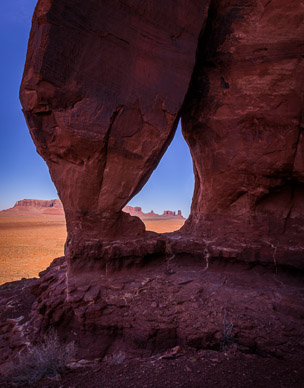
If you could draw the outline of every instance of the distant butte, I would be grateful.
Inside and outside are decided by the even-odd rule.
[[[167,218],[168,219],[174,218],[179,219],[185,219],[182,214],[181,210],[178,210],[176,214],[176,211],[166,210],[160,215],[156,213],[152,210],[148,213],[143,212],[141,207],[138,207],[126,206],[121,210],[128,213],[133,216],[136,216],[142,219],[148,218],[163,219]]]

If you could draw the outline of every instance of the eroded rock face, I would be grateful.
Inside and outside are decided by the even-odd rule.
[[[182,117],[183,130],[192,154],[196,180],[191,215],[184,228],[185,233],[212,241],[221,241],[225,245],[238,247],[238,251],[244,251],[243,257],[248,259],[248,248],[252,244],[252,259],[265,260],[273,256],[282,264],[290,264],[303,267],[304,248],[303,243],[304,227],[303,97],[304,75],[304,9],[301,1],[294,1],[292,7],[287,7],[284,1],[220,1],[213,2],[210,8],[206,29],[200,39],[198,59]]]
[[[120,212],[126,203],[139,191],[152,173],[173,137],[177,126],[178,114],[187,91],[194,65],[198,37],[206,16],[209,1],[169,0],[164,2],[146,1],[108,1],[91,0],[84,2],[65,0],[39,0],[34,14],[24,75],[20,94],[25,116],[38,151],[47,163],[65,210],[68,231],[67,256],[73,257],[76,244],[93,250],[94,241],[121,238],[133,238],[144,233],[144,225],[139,219]]]

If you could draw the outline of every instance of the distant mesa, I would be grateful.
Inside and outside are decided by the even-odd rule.
[[[14,208],[26,207],[45,208],[56,208],[63,209],[63,206],[60,200],[59,199],[45,200],[28,199],[24,199],[24,200],[17,201],[15,205],[14,204]]]
[[[0,212],[1,216],[16,216],[14,217],[23,216],[44,216],[42,215],[50,216],[55,215],[60,216],[64,216],[64,212],[62,203],[59,199],[45,200],[27,199],[17,201],[13,208],[8,209]]]
[[[17,201],[13,208],[1,211],[0,214],[3,216],[32,216],[49,215],[64,215],[64,211],[62,203],[59,199],[46,200],[28,199],[22,199],[24,200]],[[176,212],[169,210],[165,210],[162,215],[157,214],[152,210],[148,213],[144,213],[141,207],[124,206],[123,211],[127,213],[133,216],[136,216],[143,219],[160,219],[158,220],[175,218],[180,219],[185,219],[182,215],[181,209]]]
[[[152,210],[148,213],[143,212],[141,207],[139,207],[125,206],[122,210],[127,213],[128,213],[133,216],[136,216],[142,219],[154,218],[157,219],[169,219],[174,218],[181,219],[185,219],[182,215],[182,214],[181,210],[178,210],[177,213],[174,211],[169,210],[165,210],[162,215],[160,215],[156,213]]]

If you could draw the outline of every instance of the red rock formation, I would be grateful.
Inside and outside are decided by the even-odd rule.
[[[96,256],[98,248],[92,248],[96,241],[138,236],[144,234],[145,226],[140,220],[120,211],[126,204],[142,187],[157,165],[173,137],[177,126],[179,111],[183,103],[194,66],[198,37],[205,18],[206,10],[209,0],[168,0],[164,2],[145,1],[137,4],[130,0],[105,2],[93,0],[80,4],[75,0],[39,0],[35,10],[20,95],[24,113],[38,151],[47,163],[65,210],[68,233],[66,256],[73,257],[82,244]]]
[[[159,3],[147,0],[137,5],[131,1],[112,0],[111,4],[91,0],[80,7],[75,0],[40,0],[35,11],[24,75],[21,88],[21,99],[27,121],[38,151],[46,160],[64,206],[68,231],[66,256],[79,262],[85,258],[101,259],[105,252],[121,250],[121,257],[133,255],[128,247],[121,247],[121,241],[138,238],[148,244],[142,254],[152,251],[147,239],[151,235],[156,253],[163,238],[144,233],[144,225],[138,218],[122,213],[121,209],[142,187],[161,158],[173,136],[181,112],[183,130],[192,154],[196,181],[190,218],[183,229],[184,237],[179,249],[193,249],[187,239],[195,237],[211,256],[235,257],[303,267],[304,181],[303,151],[304,145],[302,124],[303,108],[303,63],[304,13],[301,0],[295,0],[291,8],[282,0],[213,0],[209,8],[209,1],[169,0]],[[195,68],[192,75],[198,36],[201,29]],[[109,251],[107,240],[114,243]]]
[[[175,216],[175,212],[170,210],[165,210],[163,213],[163,215]]]
[[[195,189],[190,217],[184,228],[185,233],[217,242],[227,247],[236,248],[235,254],[247,260],[269,260],[304,268],[304,141],[303,124],[304,48],[304,11],[302,1],[295,0],[290,8],[284,0],[268,1],[248,1],[221,0],[212,2],[206,28],[200,38],[198,59],[182,117],[182,129],[191,150],[195,173]]]
[[[185,218],[182,215],[181,210],[178,210],[177,215],[175,211],[167,210],[165,210],[162,215],[162,217],[166,217],[179,218]]]
[[[160,343],[167,347],[180,343],[199,348],[217,346],[225,334],[226,305],[234,314],[240,350],[266,352],[280,357],[293,351],[297,356],[303,339],[301,281],[292,271],[283,273],[280,279],[265,268],[261,277],[258,270],[245,273],[225,268],[217,257],[269,262],[303,269],[304,193],[303,138],[303,65],[304,9],[300,0],[294,0],[291,6],[282,0],[212,0],[206,22],[205,1],[121,1],[101,2],[90,0],[80,4],[75,0],[39,0],[35,12],[21,94],[25,115],[38,151],[46,160],[64,206],[69,234],[66,246],[67,259],[57,258],[33,285],[31,290],[35,300],[25,326],[24,314],[11,317],[1,327],[0,348],[10,347],[15,351],[51,327],[57,328],[62,339],[77,341],[80,357],[100,357],[121,347],[157,350]],[[169,235],[146,234],[140,220],[122,213],[121,209],[142,186],[152,172],[172,138],[180,114],[182,114],[183,130],[192,154],[196,181],[191,214],[182,232]],[[190,82],[198,33],[202,26],[196,64],[185,102],[184,97]],[[11,299],[5,293],[2,316],[6,318]]]

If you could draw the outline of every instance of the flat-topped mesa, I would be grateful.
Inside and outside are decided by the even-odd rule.
[[[47,200],[26,199],[23,200],[20,200],[15,203],[14,208],[21,207],[28,207],[26,206],[37,208],[55,208],[62,209],[63,207],[62,203],[59,199]]]
[[[83,244],[93,255],[98,255],[94,242],[143,236],[146,230],[142,221],[120,211],[143,186],[157,165],[172,139],[178,123],[179,115],[189,84],[194,66],[198,37],[206,16],[209,0],[198,1],[190,0],[142,1],[138,4],[132,0],[104,2],[92,0],[80,4],[75,0],[39,0],[34,13],[23,79],[20,94],[24,114],[37,150],[47,163],[65,210],[68,234],[66,256],[73,257]]]

